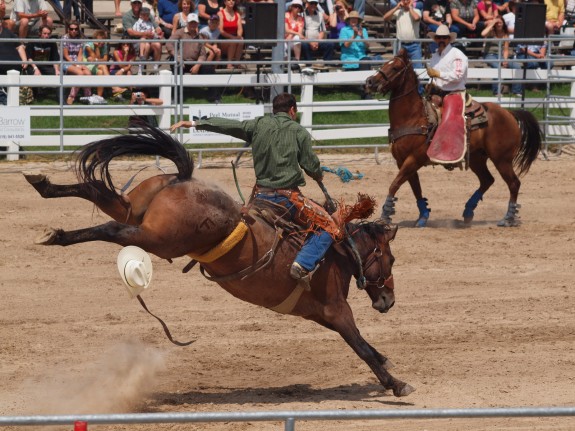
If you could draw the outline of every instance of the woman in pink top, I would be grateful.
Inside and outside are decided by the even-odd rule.
[[[488,25],[496,18],[499,16],[499,11],[496,4],[491,0],[483,0],[478,3],[477,8],[480,16],[480,20],[484,22]]]
[[[288,11],[285,15],[285,36],[286,40],[294,41],[288,44],[292,49],[295,60],[299,62],[301,54],[301,40],[305,39],[304,32],[305,21],[301,14],[303,11],[303,7],[302,0],[293,0],[289,7]],[[287,49],[286,54],[287,56]]]
[[[240,14],[236,11],[235,0],[225,0],[225,7],[218,12],[220,19],[220,36],[222,39],[237,40],[243,40],[243,28]],[[240,61],[244,45],[243,43],[221,43],[221,51],[227,56],[228,61]],[[245,66],[240,64],[233,65],[228,63],[227,67],[228,69],[239,68],[245,68]]]

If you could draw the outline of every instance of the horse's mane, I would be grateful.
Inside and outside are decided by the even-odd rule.
[[[142,130],[134,134],[122,134],[114,137],[93,142],[85,146],[76,153],[76,161],[75,170],[79,181],[93,187],[98,188],[97,184],[101,181],[109,191],[117,195],[109,169],[110,163],[115,157],[137,155],[147,155],[160,156],[172,161],[178,170],[177,178],[182,181],[191,179],[194,165],[185,148],[182,144],[160,129],[149,125],[143,121],[137,126]]]

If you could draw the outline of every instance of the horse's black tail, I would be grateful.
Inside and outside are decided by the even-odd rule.
[[[182,144],[160,129],[142,122],[138,125],[142,132],[135,134],[121,134],[114,137],[93,142],[83,147],[76,155],[76,173],[79,181],[99,189],[98,185],[102,182],[107,189],[117,195],[109,170],[109,163],[116,157],[131,155],[147,155],[160,156],[172,161],[176,165],[178,172],[177,178],[181,180],[187,180],[191,178],[193,171],[193,161]]]
[[[519,150],[514,159],[513,163],[519,170],[519,176],[520,176],[528,172],[530,167],[537,157],[542,145],[542,136],[538,121],[531,112],[523,110],[511,111],[519,125],[521,132],[521,140]]]

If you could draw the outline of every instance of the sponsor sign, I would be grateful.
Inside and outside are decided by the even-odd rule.
[[[0,109],[0,141],[11,141],[30,142],[30,107],[12,107],[2,106]]]
[[[242,121],[252,119],[264,115],[264,106],[261,104],[227,104],[225,105],[190,105],[189,110],[189,120],[195,120],[204,119],[212,117],[218,117]],[[241,142],[241,141],[226,135],[190,128],[189,139],[187,143],[191,144],[212,143],[218,143]]]

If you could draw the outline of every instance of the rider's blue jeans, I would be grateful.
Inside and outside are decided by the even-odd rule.
[[[306,271],[312,271],[324,256],[333,242],[333,238],[325,230],[319,229],[318,231],[310,233],[307,237],[301,249],[297,255],[294,261],[303,267]],[[285,196],[277,194],[264,194],[257,194],[256,198],[267,200],[283,206],[288,209],[292,218],[292,220],[296,213],[296,208]]]

